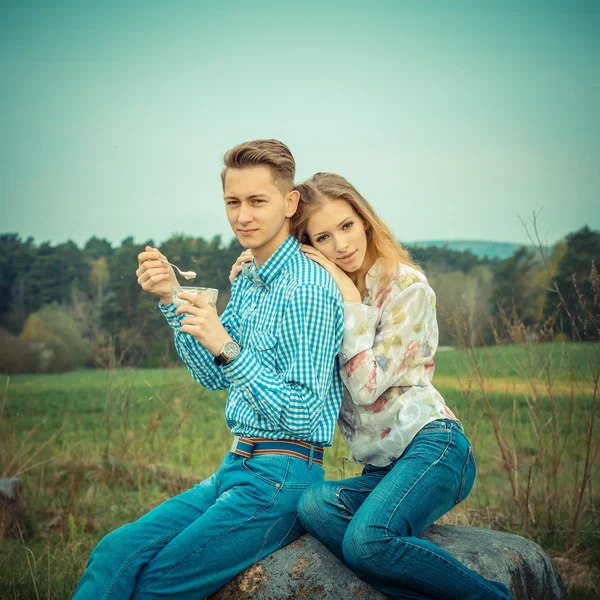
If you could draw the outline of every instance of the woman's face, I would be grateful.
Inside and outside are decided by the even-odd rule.
[[[346,200],[333,200],[325,205],[311,216],[307,224],[307,233],[311,244],[327,258],[346,272],[350,273],[358,270],[362,265],[365,259],[367,248],[367,239],[364,222]]]

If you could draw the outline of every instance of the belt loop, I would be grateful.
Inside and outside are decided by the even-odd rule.
[[[314,450],[314,446],[312,443],[310,446],[310,449],[308,461],[308,468],[311,469],[312,469],[313,459]]]

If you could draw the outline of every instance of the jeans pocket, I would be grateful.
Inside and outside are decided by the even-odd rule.
[[[284,487],[288,490],[304,490],[313,484],[324,480],[325,470],[321,465],[313,462],[312,466],[309,466],[308,462],[299,458],[291,457],[289,468]]]
[[[409,456],[414,457],[416,456],[430,458],[432,462],[439,460],[446,452],[452,441],[452,429],[448,428],[444,422],[435,421],[426,425],[419,430],[399,460]]]
[[[467,457],[462,470],[461,481],[455,504],[458,504],[464,500],[469,494],[473,486],[476,474],[476,464],[471,445],[470,447],[469,445]]]
[[[245,470],[253,477],[266,484],[278,489],[282,488],[285,483],[289,467],[290,457],[282,455],[270,455],[266,456],[254,456],[250,458],[245,458],[242,463]]]

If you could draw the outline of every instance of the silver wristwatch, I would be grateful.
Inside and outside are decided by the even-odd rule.
[[[228,364],[232,362],[239,355],[241,350],[241,346],[237,342],[233,341],[229,341],[224,344],[219,354],[215,356],[214,361],[219,366]]]

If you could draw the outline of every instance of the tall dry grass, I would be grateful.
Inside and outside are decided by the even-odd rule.
[[[473,344],[478,335],[469,328],[473,320],[467,309],[459,306],[453,315],[445,315],[457,347],[463,349],[464,365],[456,372],[476,456],[495,455],[495,464],[491,468],[480,470],[476,490],[481,501],[467,509],[471,523],[488,525],[532,538],[551,550],[567,581],[576,571],[579,584],[571,591],[578,597],[592,597],[600,591],[600,512],[598,460],[600,453],[600,437],[598,433],[598,400],[600,388],[600,277],[593,262],[589,276],[591,298],[583,294],[575,275],[572,282],[577,302],[575,307],[568,305],[561,290],[549,272],[550,288],[558,299],[556,312],[527,327],[513,304],[511,312],[499,308],[499,319],[491,321],[495,344],[494,350]],[[570,339],[557,329],[557,315],[561,311],[569,318]],[[537,242],[546,269],[549,264],[538,237]],[[501,477],[504,481],[504,493],[499,493]],[[490,436],[481,433],[489,429]]]

